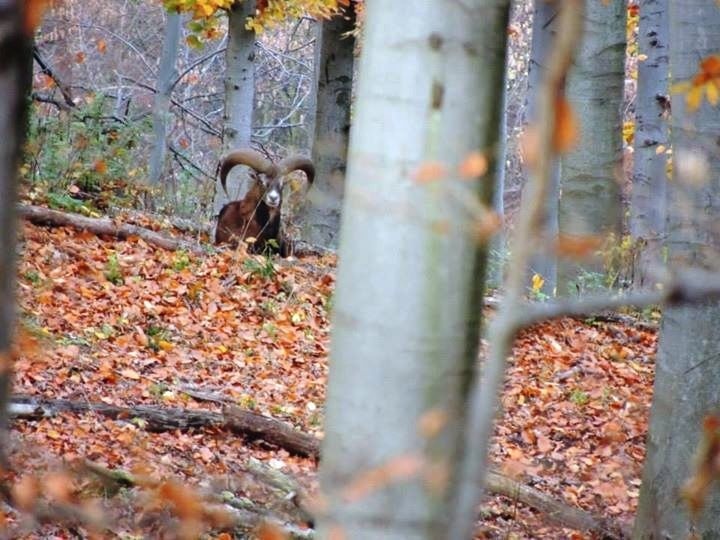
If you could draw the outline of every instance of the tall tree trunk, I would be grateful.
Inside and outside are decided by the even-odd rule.
[[[714,485],[708,493],[698,521],[691,520],[686,506],[679,495],[693,471],[695,453],[701,438],[703,417],[720,410],[720,371],[716,362],[720,355],[720,304],[714,301],[702,306],[665,308],[662,322],[646,458],[635,530],[636,538],[720,538],[720,493]],[[717,268],[720,243],[717,226],[720,215],[720,157],[717,151],[717,142],[720,138],[720,116],[716,107],[706,103],[695,113],[687,111],[684,94],[674,94],[672,98],[671,139],[674,153],[673,182],[668,184],[669,197],[668,242],[671,268],[690,264]],[[698,61],[720,50],[720,11],[714,3],[684,0],[669,2],[670,73],[676,81],[691,79],[698,69]]]
[[[355,39],[347,34],[355,28],[355,11],[352,3],[348,10],[323,23],[318,32],[315,61],[317,88],[313,158],[316,168],[316,179],[302,211],[303,236],[309,243],[331,248],[337,248],[341,209],[345,180],[350,121]]]
[[[507,160],[507,148],[508,94],[507,79],[504,79],[500,125],[500,131],[498,139],[497,164],[496,177],[492,206],[499,217],[504,217],[504,197]],[[495,260],[497,264],[490,264],[487,279],[487,287],[498,288],[502,286],[505,267],[506,238],[502,228],[492,238],[490,246],[490,257]],[[507,64],[504,72],[507,77]]]
[[[27,101],[31,86],[32,64],[31,30],[27,29],[27,21],[23,12],[26,2],[19,0],[3,0],[0,4],[0,93],[0,137],[3,141],[0,145],[0,365],[0,466],[7,468],[8,418],[7,405],[11,390],[13,359],[12,342],[15,329],[15,295],[16,207],[19,159],[25,136]]]
[[[153,118],[153,130],[154,146],[150,157],[149,170],[149,181],[152,187],[156,189],[160,187],[161,179],[164,169],[167,144],[167,126],[170,114],[170,101],[172,80],[176,73],[175,65],[178,53],[181,24],[181,17],[178,13],[166,12],[166,18],[165,29],[154,103]]]
[[[350,145],[348,182],[343,209],[339,272],[333,321],[333,342],[320,484],[330,506],[319,522],[321,538],[338,529],[348,538],[427,539],[442,538],[448,526],[449,504],[456,482],[427,482],[426,478],[448,473],[452,478],[456,466],[468,384],[477,361],[486,251],[475,237],[476,217],[463,202],[479,196],[486,205],[491,205],[495,159],[491,159],[489,176],[471,181],[459,178],[458,167],[470,152],[497,147],[509,1],[447,0],[415,2],[412,9],[395,0],[377,0],[367,4],[365,35]],[[428,162],[442,162],[445,171],[432,181],[436,167],[421,167]]]
[[[638,37],[639,53],[646,58],[638,62],[638,78],[636,99],[635,130],[630,228],[634,238],[644,244],[634,273],[636,286],[648,285],[646,277],[651,265],[661,263],[661,250],[665,233],[667,176],[666,170],[667,156],[660,147],[668,147],[667,115],[669,111],[668,78],[669,47],[668,6],[669,0],[641,0],[640,5],[640,16]]]
[[[243,0],[236,2],[228,12],[228,42],[226,54],[225,93],[225,106],[223,136],[223,151],[250,146],[251,138],[255,88],[255,32],[245,28],[247,18],[255,14],[256,0]],[[244,167],[236,167],[229,175],[227,181],[227,189],[232,199],[237,199],[243,195],[246,187],[247,172]],[[216,214],[228,200],[225,194],[217,185],[214,207]]]
[[[561,195],[559,203],[559,234],[578,236],[594,236],[606,239],[612,234],[618,237],[621,231],[622,212],[620,198],[619,174],[622,157],[622,122],[621,109],[623,97],[626,38],[626,3],[622,0],[599,1],[595,0],[584,0],[586,11],[583,41],[568,79],[567,97],[580,121],[580,139],[576,148],[561,159]],[[569,285],[581,270],[576,263],[561,261],[558,271],[558,293],[569,293]],[[585,268],[602,272],[602,264],[587,261]]]
[[[528,78],[528,107],[527,114],[530,121],[535,122],[537,118],[537,99],[545,74],[547,61],[554,38],[558,7],[556,3],[543,0],[535,0],[533,14],[531,47]],[[552,248],[556,243],[558,235],[558,209],[560,170],[559,160],[554,160],[547,195],[543,225],[544,238],[540,243],[540,249],[531,260],[530,269],[532,274],[539,274],[544,280],[544,284],[541,290],[546,294],[553,295],[557,284],[557,259]],[[529,173],[526,169],[525,173],[526,179]]]

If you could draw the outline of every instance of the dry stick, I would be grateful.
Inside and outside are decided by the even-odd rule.
[[[450,523],[449,540],[466,540],[472,537],[475,523],[475,508],[481,497],[487,471],[487,453],[496,415],[500,408],[499,395],[504,376],[506,357],[511,353],[515,324],[523,294],[526,271],[534,243],[533,232],[538,229],[547,190],[550,168],[554,155],[553,140],[556,126],[555,109],[556,99],[561,96],[565,77],[580,37],[583,19],[583,0],[566,0],[561,4],[556,42],[549,61],[546,83],[542,87],[539,104],[539,140],[535,178],[531,179],[526,195],[523,199],[511,257],[504,301],[488,333],[491,342],[489,356],[483,366],[482,376],[472,381],[462,460],[460,465],[458,493]]]

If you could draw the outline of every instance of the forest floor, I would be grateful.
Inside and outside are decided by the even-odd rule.
[[[141,404],[219,411],[228,402],[287,422],[301,430],[321,437],[328,366],[329,319],[334,281],[334,259],[304,258],[300,266],[273,265],[261,258],[247,260],[230,250],[199,256],[157,249],[136,238],[124,242],[66,228],[45,228],[23,224],[22,256],[19,265],[19,307],[25,329],[16,366],[14,393],[128,407]],[[496,470],[569,504],[629,524],[637,504],[654,369],[656,334],[644,327],[592,319],[564,319],[542,324],[523,333],[516,342],[503,396],[504,412],[491,447]],[[94,495],[84,479],[70,479],[61,467],[83,459],[157,480],[171,478],[188,485],[220,485],[242,491],[246,463],[252,456],[312,487],[317,464],[261,442],[250,442],[217,427],[155,433],[144,430],[140,421],[110,419],[94,413],[65,413],[47,418],[15,421],[13,464],[19,475],[20,495],[44,489],[48,497]],[[547,518],[511,499],[491,496],[483,506],[478,538],[583,538],[572,531],[553,527]],[[5,507],[5,518],[18,538],[66,538],[68,530],[52,525],[36,526]],[[122,512],[112,534],[154,537],[153,526]],[[75,529],[72,537],[85,537]]]

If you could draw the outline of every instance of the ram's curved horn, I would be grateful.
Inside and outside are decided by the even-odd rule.
[[[297,170],[302,170],[306,175],[309,186],[313,184],[315,173],[315,168],[313,162],[309,159],[299,155],[297,156],[289,156],[278,163],[279,174],[283,176]]]
[[[260,173],[266,174],[270,175],[275,169],[275,165],[259,153],[251,149],[244,148],[226,154],[221,160],[219,166],[219,170],[221,185],[226,194],[230,199],[226,187],[226,179],[228,174],[232,168],[238,165],[245,165]]]

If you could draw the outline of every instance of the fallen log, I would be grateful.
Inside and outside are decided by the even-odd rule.
[[[77,402],[69,400],[40,398],[32,396],[13,396],[9,405],[10,415],[15,418],[35,419],[54,415],[60,412],[92,412],[116,419],[130,419],[138,418],[146,422],[145,428],[151,431],[185,430],[191,428],[214,427],[225,429],[251,440],[260,439],[297,455],[319,459],[320,440],[313,436],[299,431],[278,420],[234,407],[228,407],[221,413],[211,411],[147,406],[119,407],[102,403]],[[489,493],[508,497],[536,510],[556,524],[575,530],[601,534],[602,538],[617,540],[628,538],[631,534],[615,521],[597,516],[546,495],[539,491],[495,472],[489,472],[486,487]],[[277,472],[274,477],[258,466],[252,466],[250,470],[270,484],[289,493],[299,490],[294,482],[287,480],[280,481]],[[306,513],[303,497],[295,503]]]
[[[252,412],[233,407],[226,409],[223,413],[204,410],[197,410],[140,405],[132,407],[120,407],[103,403],[95,403],[56,399],[48,399],[31,396],[12,396],[9,406],[11,416],[18,418],[35,418],[39,415],[52,416],[60,412],[91,412],[115,419],[139,419],[145,422],[145,429],[152,431],[187,430],[193,428],[216,427],[229,430],[250,440],[261,440],[284,449],[293,454],[318,459],[320,448],[320,441],[316,437],[299,431],[284,422]]]
[[[239,497],[228,491],[217,493],[197,488],[198,499],[206,506],[204,514],[213,515],[213,506],[221,505],[233,518],[232,526],[243,530],[248,533],[265,523],[270,524],[282,531],[288,538],[299,539],[311,539],[315,536],[313,528],[300,527],[299,524],[307,521],[307,514],[297,506],[285,504],[281,506],[289,510],[288,515],[276,514],[268,510],[269,505],[275,507],[284,502],[286,493],[279,489],[274,483],[267,486],[281,492],[277,495],[280,500],[270,505],[269,501],[254,501],[244,497]],[[114,495],[120,488],[137,487],[144,489],[154,489],[161,485],[161,481],[144,478],[139,479],[130,472],[120,469],[112,469],[89,460],[84,460],[74,468],[80,472],[87,471],[99,479],[107,493]],[[258,461],[252,465],[257,470],[262,470],[265,466]],[[268,479],[261,476],[259,481],[268,483]],[[293,483],[291,479],[287,478],[287,483]],[[283,478],[282,472],[276,474]]]
[[[618,523],[610,519],[595,516],[590,513],[557,500],[533,488],[520,483],[496,472],[488,472],[486,480],[486,487],[489,492],[516,500],[537,511],[557,524],[575,530],[598,534],[605,539],[620,540],[631,537],[630,531],[625,529]]]
[[[76,214],[62,212],[39,206],[18,204],[18,212],[21,217],[37,225],[54,226],[68,226],[82,230],[86,230],[98,235],[106,235],[121,239],[125,239],[135,236],[150,244],[171,251],[182,249],[195,254],[203,254],[204,250],[199,244],[180,239],[170,237],[136,225],[117,223],[107,218],[92,218]]]

